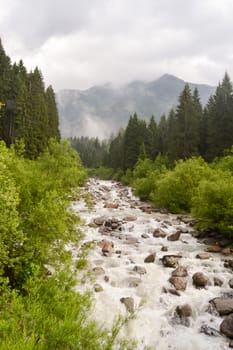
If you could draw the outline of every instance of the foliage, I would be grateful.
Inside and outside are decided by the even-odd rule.
[[[120,328],[117,321],[111,330],[104,329],[91,319],[91,297],[88,293],[80,294],[74,288],[77,282],[75,274],[71,270],[71,255],[66,248],[67,244],[79,246],[80,235],[76,227],[77,220],[70,208],[70,195],[73,195],[73,186],[77,187],[84,182],[86,175],[77,153],[71,148],[67,142],[58,143],[52,139],[45,152],[36,160],[30,160],[22,157],[23,145],[19,144],[9,150],[4,144],[0,142],[0,224],[1,228],[0,249],[0,327],[1,349],[30,350],[39,349],[103,349],[110,350],[115,346]],[[85,244],[76,267],[83,268],[87,265],[87,252],[90,246]],[[126,342],[119,349],[132,349],[130,342]]]
[[[200,219],[201,226],[209,226],[216,227],[219,231],[227,234],[233,237],[233,177],[231,173],[225,171],[217,170],[212,173],[211,177],[207,179],[203,179],[200,183],[198,189],[194,195],[192,202],[192,211],[193,215]]]
[[[156,182],[156,188],[151,196],[152,200],[157,206],[164,207],[168,209],[174,213],[185,212],[189,212],[191,207],[191,202],[192,198],[201,179],[208,178],[210,171],[209,167],[202,158],[192,158],[185,161],[181,160],[177,162],[173,170],[169,170],[160,177],[158,179]]]

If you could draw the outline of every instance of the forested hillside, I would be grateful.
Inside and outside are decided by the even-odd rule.
[[[61,127],[61,132],[63,137],[85,136],[94,136],[96,132],[101,138],[108,137],[118,129],[126,126],[129,115],[137,111],[137,113],[148,121],[152,113],[155,117],[155,119],[158,123],[162,114],[168,112],[177,105],[179,95],[185,85],[185,81],[169,74],[165,74],[157,79],[149,82],[139,81],[134,81],[119,87],[108,84],[101,86],[94,86],[84,91],[78,90],[62,90],[57,93],[57,97]],[[198,87],[201,101],[205,105],[211,95],[216,88],[209,85],[188,83],[192,92]]]
[[[198,88],[192,92],[188,84],[186,84],[179,97],[178,105],[176,109],[171,109],[168,115],[162,115],[159,122],[157,123],[153,115],[149,122],[139,118],[136,113],[129,118],[128,124],[125,129],[121,129],[118,134],[107,142],[96,139],[80,138],[72,138],[72,144],[80,153],[81,158],[86,166],[90,167],[98,165],[104,165],[117,170],[123,170],[132,169],[136,163],[143,146],[145,152],[151,160],[154,160],[159,154],[168,158],[169,162],[172,163],[176,160],[181,159],[186,159],[193,156],[201,156],[208,161],[212,161],[216,157],[222,156],[225,149],[230,148],[233,143],[233,93],[232,84],[227,72],[222,81],[218,86],[215,92],[209,99],[207,105],[203,107],[201,103]]]
[[[3,140],[9,146],[19,139],[23,139],[25,147],[25,155],[31,158],[37,157],[46,147],[50,138],[60,139],[58,113],[55,99],[55,95],[52,86],[45,88],[42,75],[39,69],[36,68],[28,73],[21,59],[19,63],[12,64],[10,59],[6,54],[0,40],[0,131],[0,140]]]

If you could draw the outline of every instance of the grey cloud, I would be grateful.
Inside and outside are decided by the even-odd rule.
[[[226,69],[233,75],[232,59],[233,51],[231,34],[233,30],[233,22],[231,18],[233,11],[233,0],[197,0],[193,1],[179,0],[92,0],[85,1],[77,0],[43,0],[39,2],[34,0],[9,0],[3,2],[2,9],[7,6],[8,14],[1,24],[6,45],[9,39],[10,55],[18,59],[20,55],[28,66],[39,65],[48,81],[55,85],[55,89],[66,88],[83,88],[108,81],[115,83],[124,83],[132,79],[148,80],[153,79],[166,72],[177,75],[186,80],[216,84],[222,77]]]

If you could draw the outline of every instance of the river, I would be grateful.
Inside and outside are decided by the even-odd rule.
[[[85,285],[77,288],[91,288],[94,292],[94,298],[93,315],[99,324],[110,327],[115,317],[120,314],[127,315],[134,309],[136,317],[129,322],[122,331],[121,335],[138,340],[137,350],[149,345],[152,350],[223,350],[229,348],[229,339],[218,333],[220,325],[223,319],[210,306],[209,300],[233,292],[228,283],[232,276],[232,271],[224,267],[224,256],[219,253],[209,253],[204,259],[196,258],[197,254],[205,252],[207,245],[193,236],[193,227],[181,216],[152,211],[140,202],[132,193],[131,189],[123,186],[116,182],[90,179],[83,191],[91,193],[94,203],[92,211],[88,209],[84,200],[73,203],[73,208],[83,220],[82,229],[85,234],[84,242],[90,241],[95,242],[95,248],[91,250],[88,258],[90,262],[89,269],[94,277],[86,280]],[[168,281],[177,266],[181,266],[188,271],[184,280],[187,285],[182,290],[177,289]],[[201,272],[210,279],[204,288],[195,288],[192,277],[195,272]],[[162,258],[166,255],[172,255],[177,256],[178,263],[172,267],[165,267]],[[182,316],[177,313],[177,306],[188,304],[188,315]],[[167,238],[178,231],[181,233],[177,240],[171,240]],[[145,258],[152,254],[151,263],[145,262]],[[219,279],[221,286],[214,282]],[[214,335],[206,335],[212,332]]]

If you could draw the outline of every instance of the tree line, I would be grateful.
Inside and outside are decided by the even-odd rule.
[[[233,143],[233,90],[231,80],[226,72],[223,79],[219,84],[215,92],[209,99],[207,105],[203,108],[197,88],[192,92],[188,84],[186,84],[179,97],[176,109],[171,109],[168,115],[162,115],[160,121],[156,122],[154,116],[151,117],[148,123],[144,120],[139,118],[136,113],[129,118],[129,122],[125,129],[120,130],[116,136],[107,141],[102,142],[97,139],[77,138],[72,138],[72,144],[79,152],[84,165],[91,167],[102,165],[112,168],[115,170],[120,169],[125,172],[128,169],[133,169],[143,148],[148,157],[153,161],[159,154],[167,157],[171,163],[179,159],[187,159],[193,156],[202,156],[206,161],[211,162],[215,157],[219,157],[223,155],[225,149],[229,149]]]
[[[35,158],[44,150],[47,145],[50,138],[60,139],[58,113],[53,89],[51,85],[45,88],[42,74],[37,67],[32,71],[28,72],[27,71],[22,60],[17,63],[12,64],[10,59],[6,54],[0,39],[0,140],[3,140],[8,147],[19,139],[23,139],[25,146],[25,155],[30,158]]]

